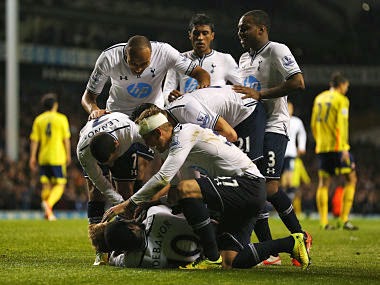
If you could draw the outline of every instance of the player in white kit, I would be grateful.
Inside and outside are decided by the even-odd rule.
[[[131,121],[127,115],[115,111],[114,113],[106,114],[95,120],[88,121],[86,125],[82,128],[77,146],[77,157],[83,169],[91,181],[97,188],[108,200],[112,204],[120,203],[124,199],[114,189],[111,183],[103,174],[100,164],[104,165],[109,158],[103,154],[103,150],[107,153],[102,147],[102,140],[115,142],[112,150],[116,152],[111,163],[107,164],[110,168],[113,175],[116,181],[121,182],[128,179],[127,177],[133,176],[133,172],[129,172],[128,169],[122,169],[125,165],[119,163],[120,160],[125,160],[124,154],[127,153],[132,144],[138,142],[145,143],[138,132],[138,127]],[[132,164],[130,170],[134,170]],[[116,172],[118,176],[115,177]]]
[[[109,265],[131,268],[161,268],[176,267],[192,262],[199,257],[200,253],[199,240],[191,228],[182,214],[176,215],[172,214],[171,209],[163,205],[150,207],[147,211],[146,216],[141,223],[133,222],[128,222],[118,219],[109,223],[101,223],[92,228],[90,232],[90,237],[95,248],[105,251],[112,249],[109,260]]]
[[[284,163],[281,178],[281,187],[285,190],[292,202],[296,194],[297,189],[293,185],[293,174],[295,167],[295,159],[305,154],[306,150],[306,141],[307,137],[305,129],[303,123],[301,119],[293,115],[294,105],[288,100],[288,108],[290,117],[289,140],[286,150],[284,159]]]
[[[279,187],[279,181],[288,138],[289,118],[287,107],[287,95],[292,92],[304,90],[304,80],[300,69],[293,55],[286,45],[269,40],[270,20],[268,14],[261,10],[254,10],[246,13],[240,18],[238,26],[238,35],[242,45],[247,51],[240,57],[239,64],[242,74],[244,86],[234,86],[234,90],[245,94],[244,98],[253,98],[257,100],[263,100],[267,113],[267,121],[264,142],[264,158],[258,162],[258,167],[267,180],[266,186],[268,198],[279,214],[283,222],[292,233],[298,233],[303,232],[300,224],[296,216],[290,200],[286,194]],[[272,239],[267,219],[270,215],[266,212],[262,214],[255,227],[255,232],[260,241]],[[307,234],[308,238],[308,250],[311,245],[311,236]]]
[[[223,267],[228,268],[232,267],[245,268],[255,265],[277,250],[292,253],[301,263],[304,269],[309,266],[309,259],[303,238],[304,234],[296,234],[282,240],[272,241],[254,245],[250,243],[250,238],[253,222],[266,201],[265,180],[253,162],[242,151],[222,137],[217,135],[210,130],[193,124],[178,124],[175,128],[171,125],[165,115],[155,108],[144,110],[137,121],[140,128],[140,132],[147,144],[166,154],[166,159],[159,172],[155,175],[137,192],[128,200],[109,209],[105,214],[104,220],[108,220],[120,213],[124,213],[128,216],[133,215],[136,206],[151,199],[153,195],[170,183],[173,183],[168,193],[169,201],[178,202],[187,221],[199,237],[203,256],[182,268],[192,269],[219,268],[222,260],[218,250],[222,250],[223,260]],[[216,236],[208,211],[213,211],[218,222],[217,231],[219,245],[217,245]],[[208,176],[194,179],[193,169],[200,169]],[[179,182],[171,182],[178,172],[180,175]]]
[[[211,85],[218,86],[222,86],[229,82],[233,84],[241,84],[241,79],[237,64],[231,55],[217,51],[211,47],[213,41],[215,36],[214,29],[214,24],[209,16],[202,14],[195,14],[190,21],[188,28],[188,36],[191,42],[193,50],[182,53],[185,57],[190,59],[206,70],[210,74],[211,80]],[[167,103],[184,94],[195,90],[198,84],[197,80],[173,69],[170,69],[167,74],[165,81],[163,92]]]
[[[84,171],[88,182],[89,198],[87,214],[90,225],[100,222],[104,213],[106,202],[111,205],[119,203],[133,194],[133,188],[130,183],[135,180],[137,176],[137,157],[132,154],[136,152],[135,146],[137,142],[143,143],[142,139],[138,133],[137,126],[130,120],[128,116],[122,113],[115,112],[110,114],[106,114],[94,120],[88,121],[86,125],[82,128],[77,148],[77,155]],[[117,150],[114,161],[111,165],[100,164],[107,160],[102,153],[103,149],[101,145],[101,140],[109,140],[114,143],[112,149]],[[98,252],[94,265],[99,265],[104,257]],[[153,159],[153,153],[145,153],[139,155],[143,155],[149,159]],[[108,176],[109,171],[110,172],[117,191],[113,187]],[[93,148],[91,151],[91,142]],[[97,135],[102,132],[101,136]],[[95,143],[96,139],[99,142]]]
[[[233,90],[229,84],[224,86],[213,86],[206,88],[197,90],[180,97],[164,108],[177,123],[191,123],[200,125],[201,127],[208,128],[218,131],[220,134],[226,136],[220,130],[226,131],[223,123],[221,127],[218,125],[221,118],[227,122],[236,131],[238,138],[236,144],[239,148],[245,152],[252,161],[256,161],[263,156],[262,149],[266,118],[266,114],[263,106],[261,102],[250,98],[246,99],[241,99],[242,95]]]

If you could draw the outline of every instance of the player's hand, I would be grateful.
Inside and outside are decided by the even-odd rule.
[[[236,92],[243,94],[245,94],[242,98],[242,99],[251,98],[258,100],[262,99],[261,98],[261,93],[258,91],[252,88],[238,85],[233,85],[232,89]]]
[[[100,117],[104,115],[104,114],[108,114],[110,112],[104,109],[96,109],[98,110],[93,110],[90,114],[88,118],[89,121],[93,119],[99,118]]]
[[[35,173],[36,172],[38,167],[37,168],[37,163],[35,158],[31,158],[29,161],[29,168],[30,168],[32,173]]]
[[[348,165],[350,165],[350,155],[349,151],[342,151],[341,160],[343,162],[347,164]]]
[[[172,90],[169,95],[168,97],[168,101],[171,102],[172,102],[178,98],[179,97],[183,95],[179,90]]]
[[[305,150],[299,150],[298,148],[297,152],[297,156],[299,157],[303,156],[306,152]]]
[[[107,210],[104,214],[101,222],[104,222],[109,221],[117,215],[124,213],[128,204],[127,205],[123,204],[129,201],[126,201],[122,203],[112,207]]]
[[[197,90],[198,89],[200,89],[205,88],[210,86],[210,81],[208,80],[204,80],[206,81],[198,82]]]

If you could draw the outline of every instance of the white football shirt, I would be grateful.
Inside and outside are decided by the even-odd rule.
[[[87,85],[87,89],[93,93],[97,94],[101,93],[105,84],[110,77],[111,85],[107,102],[107,110],[114,112],[121,112],[130,115],[136,107],[143,103],[153,103],[160,107],[164,107],[164,99],[162,93],[162,82],[168,70],[172,68],[181,74],[189,75],[197,65],[183,55],[167,43],[155,42],[151,42],[152,51],[150,65],[145,69],[141,75],[134,75],[131,71],[126,61],[125,55],[126,43],[121,43],[113,46],[102,52],[96,63]]]
[[[239,64],[242,73],[243,85],[253,88],[259,91],[274,87],[280,84],[293,75],[301,72],[301,71],[294,57],[288,47],[283,44],[270,41],[259,50],[252,54],[246,52],[240,57]],[[289,124],[289,115],[287,107],[287,96],[282,96],[284,97],[263,100],[267,113],[267,117],[266,132],[272,132],[287,135]]]
[[[87,173],[88,177],[100,192],[106,196],[110,203],[115,204],[121,203],[124,199],[114,189],[112,185],[109,181],[103,174],[101,169],[96,160],[91,153],[89,145],[91,138],[96,134],[100,132],[106,132],[112,135],[120,144],[119,155],[120,156],[135,142],[145,143],[138,133],[138,128],[134,122],[130,120],[128,116],[122,113],[116,112],[114,113],[106,114],[94,120],[88,121],[80,132],[79,141],[77,145],[77,156],[84,171]]]
[[[199,243],[199,239],[194,233],[192,229],[188,224],[185,218],[182,214],[178,215],[173,215],[168,207],[160,205],[149,208],[146,219],[142,222],[146,227],[146,243],[143,250],[134,251],[123,253],[117,256],[111,255],[110,262],[111,265],[131,268],[167,268],[170,262],[190,263],[198,257],[200,252]]]
[[[220,52],[213,50],[208,54],[207,54],[202,57],[197,56],[193,51],[188,51],[182,54],[194,62],[195,62],[210,74],[211,85],[216,86],[221,86],[226,85],[227,81],[231,82],[233,84],[241,85],[242,81],[240,75],[239,68],[236,62],[230,54]],[[179,91],[184,94],[192,91],[196,89],[198,84],[197,80],[177,71],[173,69],[170,69],[166,77],[163,91],[166,101],[171,91],[177,89],[179,85]]]
[[[295,116],[291,116],[289,126],[290,124],[289,133],[289,139],[286,150],[285,155],[285,157],[297,157],[297,150],[305,151],[306,147],[306,139],[307,137],[305,129],[302,120]]]
[[[226,176],[240,176],[246,173],[259,177],[263,177],[253,162],[248,157],[248,156],[232,143],[226,141],[224,137],[216,135],[212,130],[204,128],[194,124],[179,124],[174,128],[171,142],[166,159],[159,171],[144,184],[143,187],[130,198],[136,204],[149,200],[156,192],[160,190],[172,180],[178,172],[180,175],[179,180],[194,178],[194,168],[209,177]]]
[[[236,126],[248,117],[255,109],[257,101],[251,98],[245,99],[240,98],[244,95],[233,91],[230,85],[226,85],[224,86],[214,86],[196,90],[190,93],[185,94],[169,104],[169,105],[164,108],[176,119],[178,123],[191,123],[199,125],[205,128],[214,129],[216,122],[221,115],[232,127]]]

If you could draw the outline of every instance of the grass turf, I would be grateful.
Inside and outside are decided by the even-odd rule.
[[[341,230],[333,231],[324,231],[319,229],[318,221],[312,220],[304,220],[301,225],[313,234],[312,264],[309,270],[303,271],[291,265],[290,259],[287,254],[281,254],[283,266],[257,267],[246,270],[191,271],[169,270],[127,269],[104,266],[96,267],[91,265],[94,259],[94,253],[87,238],[87,220],[59,220],[55,222],[49,222],[41,220],[13,220],[0,221],[1,226],[0,239],[0,284],[137,284],[141,285],[150,284],[160,285],[165,284],[209,284],[258,284],[262,285],[295,284],[380,284],[380,245],[378,241],[380,234],[380,219],[357,219],[353,222],[360,227],[360,231],[350,232]],[[286,236],[288,232],[279,219],[270,219],[271,228],[274,238]]]

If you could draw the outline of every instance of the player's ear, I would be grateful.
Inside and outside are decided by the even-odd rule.
[[[162,133],[162,131],[159,127],[155,129],[154,132],[158,137],[160,137]]]
[[[260,33],[264,33],[266,29],[267,28],[263,25],[259,26],[259,31]]]

